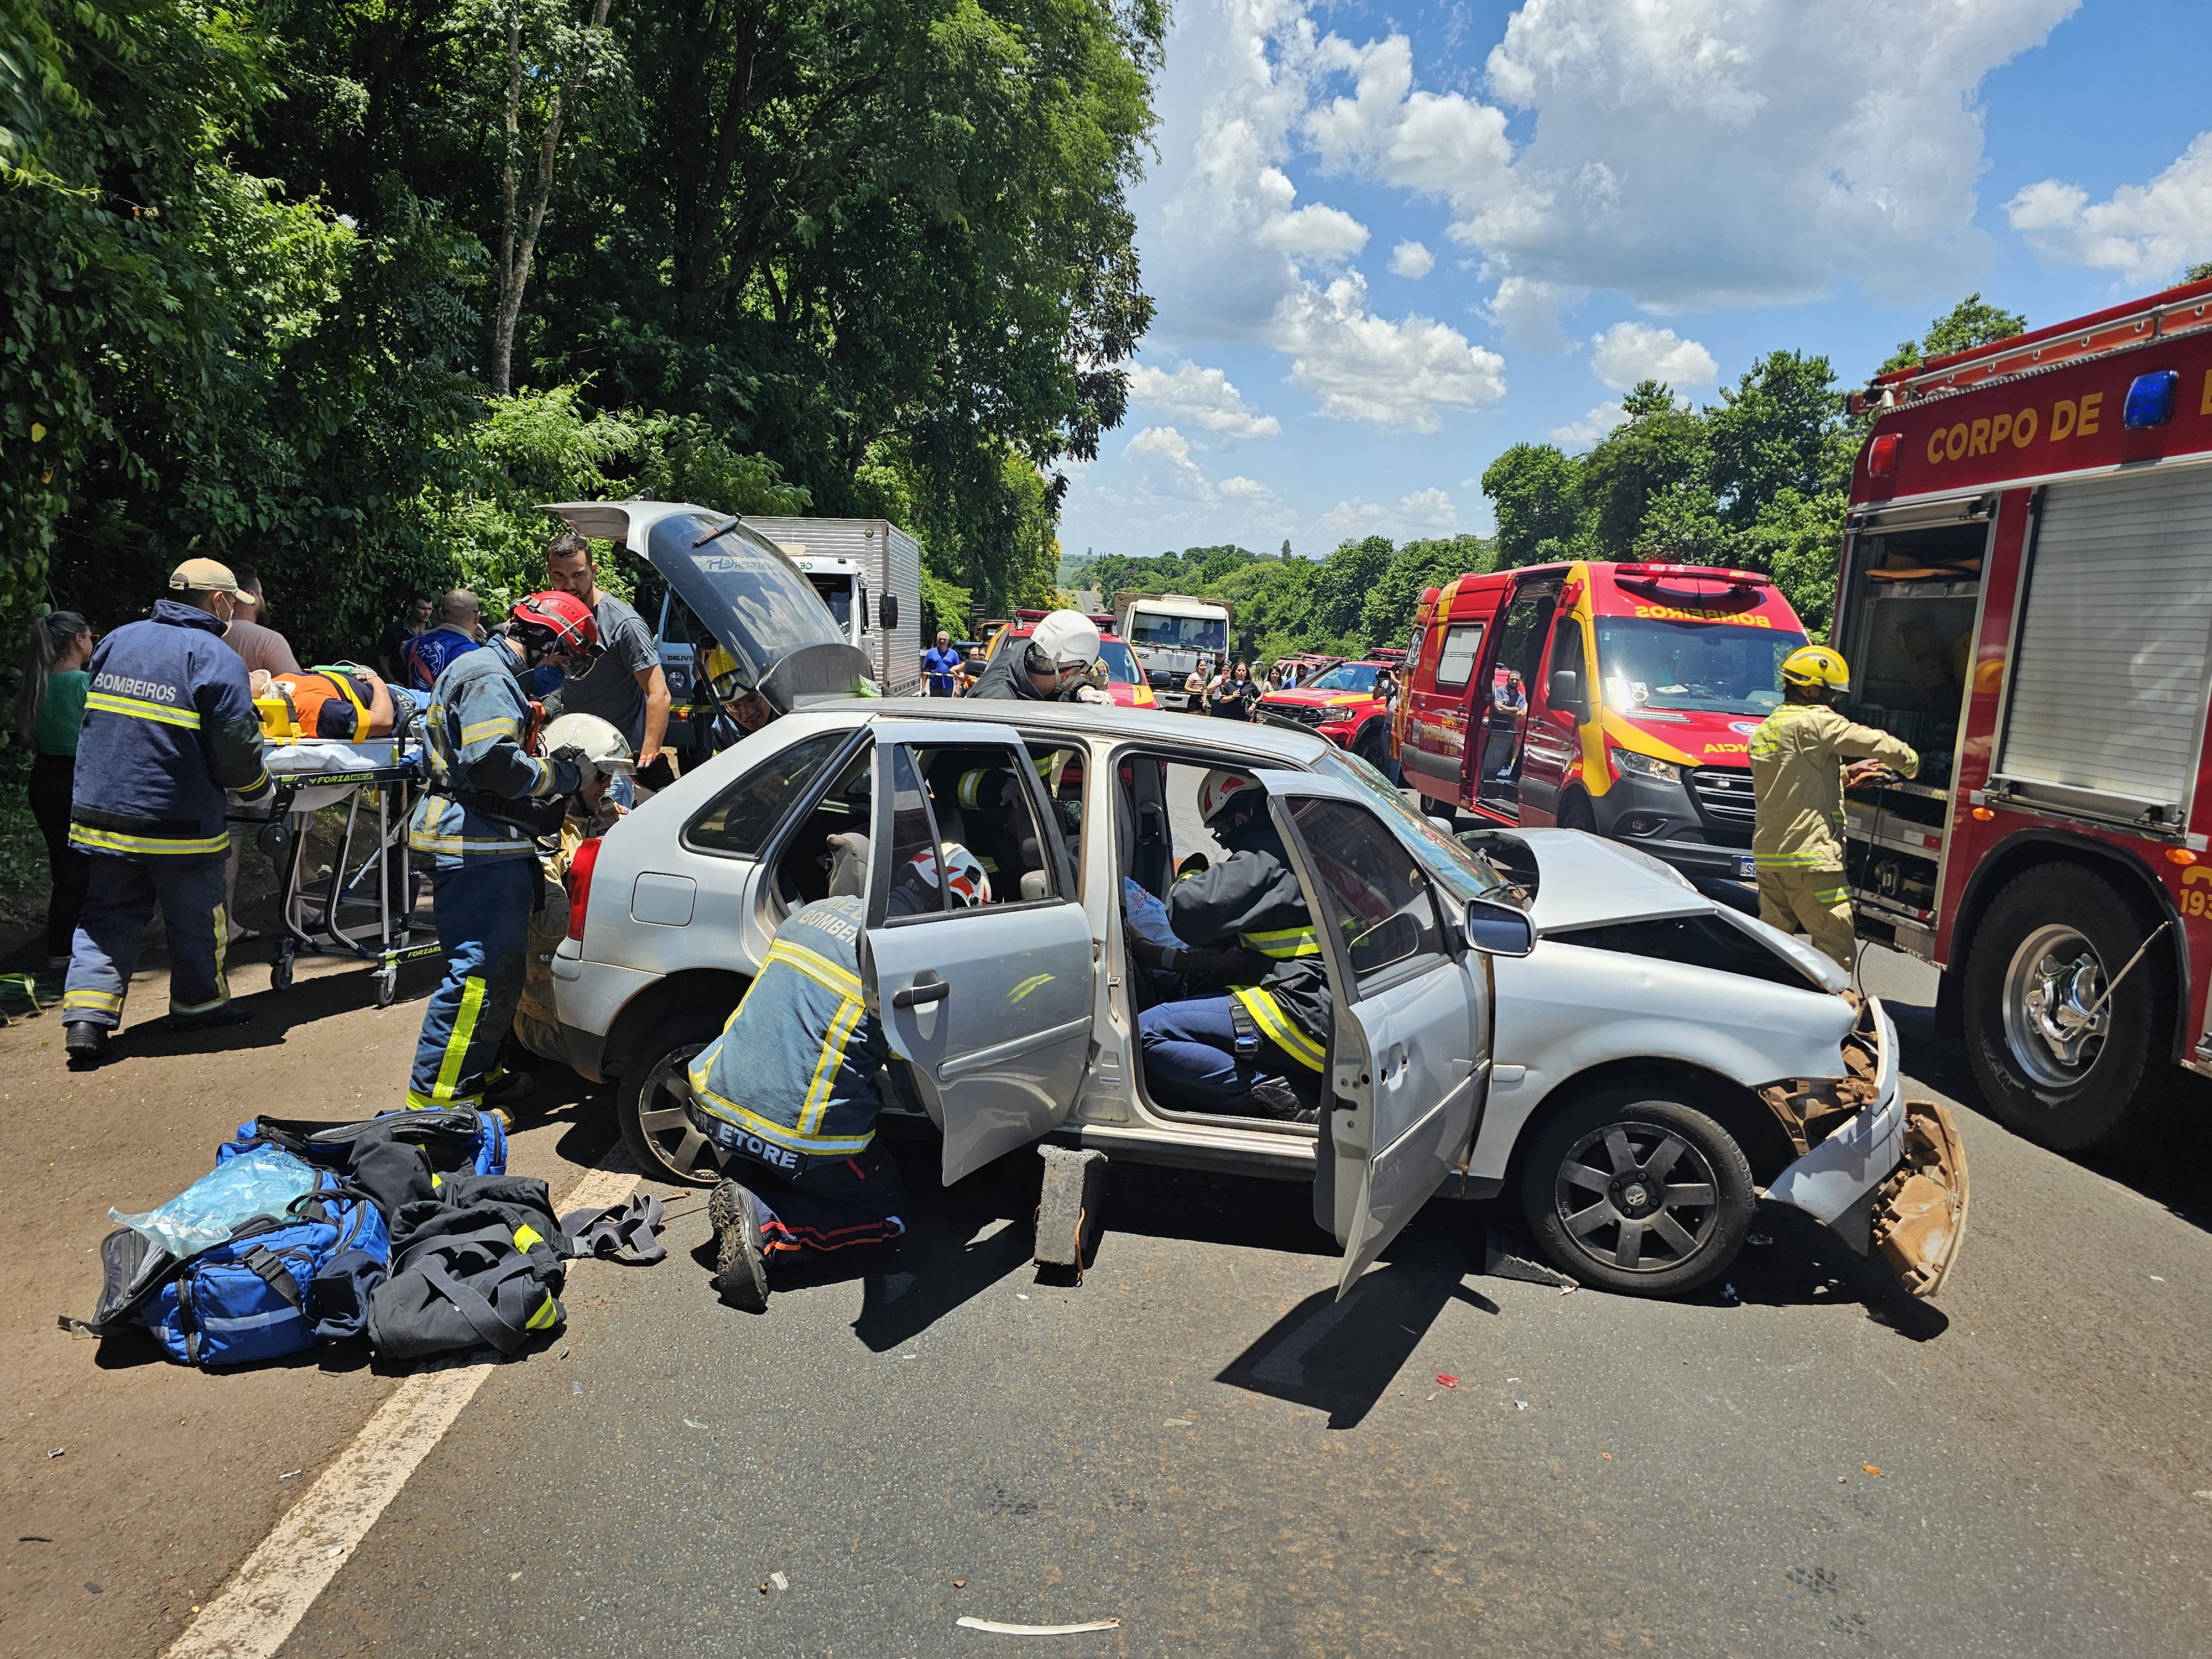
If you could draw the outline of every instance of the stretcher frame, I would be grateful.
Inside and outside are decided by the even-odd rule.
[[[412,721],[394,728],[392,763],[333,773],[276,774],[271,811],[264,826],[286,825],[280,860],[279,931],[273,954],[271,984],[280,993],[292,988],[295,959],[301,955],[350,957],[372,966],[380,1008],[396,1000],[399,965],[443,954],[439,942],[416,943],[410,926],[416,870],[406,842],[410,819],[423,784],[420,740],[410,750]],[[293,801],[303,790],[345,787],[346,820],[326,876],[316,879],[319,895],[304,878],[306,835],[293,820]],[[374,834],[369,836],[362,793],[374,789]],[[357,840],[370,842],[357,864],[352,858]],[[396,915],[392,901],[396,884],[405,908]],[[319,904],[319,921],[310,917],[310,900]],[[388,877],[396,854],[397,882]],[[346,911],[368,914],[349,921]]]

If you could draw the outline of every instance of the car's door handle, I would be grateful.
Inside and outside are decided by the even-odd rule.
[[[908,1009],[939,1002],[949,996],[951,987],[932,970],[923,970],[909,985],[896,991],[892,999],[893,1007],[899,1009]]]

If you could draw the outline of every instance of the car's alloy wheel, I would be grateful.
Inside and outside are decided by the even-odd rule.
[[[1635,1295],[1680,1294],[1708,1282],[1730,1265],[1748,1231],[1756,1202],[1748,1163],[1740,1146],[1719,1122],[1688,1104],[1630,1088],[1596,1091],[1562,1106],[1538,1129],[1524,1163],[1521,1186],[1524,1212],[1539,1244],[1555,1265],[1582,1280]]]
[[[648,1178],[708,1186],[720,1180],[723,1171],[714,1147],[692,1122],[686,1108],[690,1091],[685,1074],[689,1062],[719,1033],[722,1021],[702,1010],[668,1020],[642,1045],[619,1084],[617,1098],[618,1124],[626,1147]]]

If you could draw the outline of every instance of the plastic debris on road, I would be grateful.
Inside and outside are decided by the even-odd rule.
[[[769,1583],[775,1589],[781,1591],[787,1590],[790,1588],[787,1576],[781,1571],[772,1572],[769,1576]]]
[[[1436,1379],[1442,1387],[1449,1389],[1456,1388],[1460,1380],[1456,1376],[1438,1373]]]
[[[291,1201],[315,1189],[318,1175],[306,1162],[278,1148],[263,1146],[224,1161],[170,1201],[148,1212],[127,1216],[111,1207],[110,1219],[137,1233],[153,1245],[182,1259],[228,1239],[238,1228],[252,1218],[282,1216]]]
[[[992,1633],[1021,1636],[1053,1636],[1108,1631],[1120,1628],[1121,1622],[1119,1617],[1060,1625],[1032,1625],[988,1620],[963,1615],[956,1620],[957,1626]]]
[[[1864,1473],[1872,1476],[1881,1476],[1884,1472],[1880,1467],[1869,1463],[1863,1463],[1862,1467]]]

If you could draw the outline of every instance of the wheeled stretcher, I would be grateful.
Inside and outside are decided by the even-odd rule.
[[[303,738],[269,747],[264,758],[275,785],[267,817],[259,821],[258,842],[280,868],[280,933],[275,946],[271,984],[279,991],[289,989],[298,954],[349,957],[374,966],[380,1007],[395,1000],[399,964],[441,954],[434,938],[424,941],[412,915],[419,878],[407,847],[408,823],[427,772],[422,745],[406,720],[391,738],[344,741]],[[306,832],[316,811],[343,803],[345,821],[326,872],[310,872],[305,859]]]

